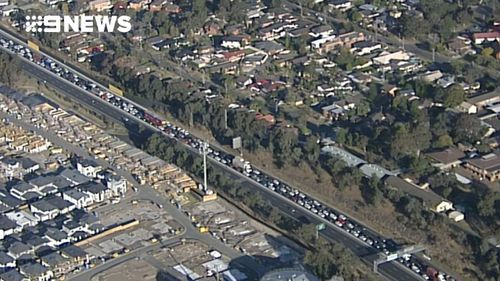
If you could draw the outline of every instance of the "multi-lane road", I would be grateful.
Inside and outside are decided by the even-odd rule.
[[[231,168],[211,159],[210,159],[218,169],[222,169],[240,182],[244,186],[252,190],[257,190],[264,193],[266,198],[272,201],[274,206],[298,219],[306,218],[310,223],[326,223],[327,227],[320,234],[330,240],[339,242],[346,246],[368,263],[373,261],[375,252],[373,248],[350,235],[343,230],[335,226],[328,221],[324,220],[276,193],[272,192],[256,182],[244,176]],[[90,108],[118,122],[122,122],[127,118],[127,123],[134,125],[138,125],[139,121],[132,118],[129,119],[129,115],[76,86],[56,75],[26,60],[22,60],[22,67],[25,71],[40,81],[44,81],[47,85],[76,100],[82,105]],[[391,280],[421,280],[421,278],[397,262],[391,262],[381,266],[379,272]],[[189,150],[194,153],[199,153],[196,149]],[[154,127],[148,126],[149,129],[154,130]],[[139,127],[137,126],[128,126],[131,127]],[[292,208],[295,212],[291,212]]]

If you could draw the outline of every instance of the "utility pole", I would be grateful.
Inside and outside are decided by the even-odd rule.
[[[435,48],[433,48],[432,53],[432,61],[435,62]]]
[[[224,112],[224,116],[225,130],[229,129],[228,128],[228,122],[227,109],[225,109]]]
[[[203,144],[203,153],[204,171],[204,183],[203,190],[205,193],[208,189],[207,182],[207,157],[208,143],[205,141]]]

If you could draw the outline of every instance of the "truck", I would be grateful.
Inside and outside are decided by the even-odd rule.
[[[163,125],[164,121],[163,121],[159,118],[152,115],[146,112],[144,114],[144,118],[151,124],[155,126],[159,126]]]
[[[242,157],[235,157],[232,162],[233,167],[242,172],[245,172],[250,173],[252,170],[251,166],[249,162],[244,160]]]

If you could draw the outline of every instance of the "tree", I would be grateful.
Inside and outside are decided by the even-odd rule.
[[[443,101],[444,105],[445,106],[449,108],[453,108],[461,104],[465,99],[465,93],[462,86],[461,86],[457,84],[451,86],[446,90],[446,94]]]
[[[500,193],[489,191],[488,191],[481,196],[480,200],[478,200],[477,205],[477,209],[480,216],[487,217],[491,217],[498,213],[499,212],[498,207],[497,201],[500,199]]]
[[[340,51],[335,58],[335,61],[342,69],[347,70],[351,70],[353,66],[354,66],[356,61],[356,58],[348,49],[344,48],[340,50]]]
[[[480,121],[477,117],[464,113],[459,115],[455,121],[452,129],[453,137],[455,142],[462,142],[474,143],[480,139],[483,129]]]
[[[481,55],[485,57],[491,57],[493,55],[494,51],[494,49],[490,47],[486,47],[488,48],[484,48],[481,52]]]
[[[453,139],[447,134],[446,134],[438,137],[437,141],[434,143],[434,147],[437,148],[447,148],[453,145]]]
[[[427,34],[431,31],[431,27],[427,21],[418,17],[415,17],[404,14],[403,16],[402,14],[400,21],[401,25],[402,35],[406,37],[413,38],[419,37],[419,36]]]
[[[335,260],[333,255],[334,249],[330,246],[331,247],[324,245],[316,251],[307,251],[304,259],[304,263],[312,268],[314,273],[322,280],[328,280],[338,271],[335,265],[338,261]]]
[[[304,224],[298,229],[296,229],[296,233],[303,241],[307,243],[312,244],[315,242],[316,236],[316,226],[313,224]]]
[[[347,137],[348,131],[347,129],[339,127],[336,131],[336,139],[337,143],[342,144],[346,144]]]
[[[19,60],[17,58],[13,57],[8,54],[4,52],[0,52],[0,82],[2,82],[12,86],[18,81],[20,77],[21,69],[19,64]]]

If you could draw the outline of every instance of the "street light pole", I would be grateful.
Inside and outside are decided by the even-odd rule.
[[[205,193],[208,189],[207,184],[207,159],[206,161],[207,155],[208,143],[205,141],[203,144],[203,153],[204,171],[204,181],[203,190]]]

